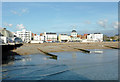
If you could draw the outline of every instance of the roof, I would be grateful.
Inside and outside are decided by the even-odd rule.
[[[68,35],[66,34],[60,34],[63,35]]]
[[[72,32],[76,32],[76,30],[72,30]]]
[[[3,36],[8,37],[14,37],[13,33],[7,30],[5,29],[7,28],[2,28],[4,29],[0,29],[0,32]]]
[[[57,33],[53,33],[49,32],[51,33],[45,33],[48,34],[55,34]]]
[[[96,34],[102,34],[100,33],[93,33]]]
[[[81,35],[77,35],[77,37],[81,37]]]

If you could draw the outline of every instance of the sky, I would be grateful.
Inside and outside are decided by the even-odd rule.
[[[71,30],[75,28],[78,34],[93,33],[99,32],[108,35],[112,35],[117,34],[118,30],[118,3],[116,2],[3,2],[2,5],[2,27],[4,27],[11,31],[15,32],[18,30],[26,29],[33,32],[34,33],[39,34],[45,32],[55,32],[59,34],[60,33],[65,33],[70,34]]]

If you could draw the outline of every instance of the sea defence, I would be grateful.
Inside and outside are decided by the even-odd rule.
[[[39,50],[46,55],[51,56],[52,59],[56,59],[57,61],[57,56],[55,55],[44,51],[39,48],[37,49]]]
[[[12,51],[13,50],[14,50],[23,45],[24,44],[16,44],[12,43],[14,44],[1,44],[0,46],[1,52],[1,56],[0,54],[2,62],[0,60],[0,65],[8,62],[12,60],[14,60],[14,56],[16,55],[20,55],[18,54],[17,53]]]
[[[2,48],[2,52],[11,51],[9,50],[17,49],[17,47],[19,47],[23,45],[24,44],[3,44],[1,45],[0,45]]]

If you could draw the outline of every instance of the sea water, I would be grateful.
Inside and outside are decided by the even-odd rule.
[[[94,53],[84,53],[79,51],[75,52],[55,52],[50,53],[53,54],[57,56],[57,58],[54,58],[50,56],[48,56],[44,54],[23,55],[23,56],[16,55],[14,59],[14,62],[13,60],[5,64],[3,64],[2,69],[2,80],[117,80],[118,78],[118,50],[116,49],[97,49],[89,51],[101,51],[104,53],[98,53],[100,54]]]

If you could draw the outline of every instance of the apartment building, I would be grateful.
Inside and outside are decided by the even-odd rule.
[[[93,34],[88,34],[87,37],[87,41],[92,42],[102,42],[103,40],[103,34],[99,33],[95,33]]]
[[[50,33],[46,32],[48,33],[44,32],[43,37],[44,35],[44,41],[48,42],[51,41],[52,42],[53,40],[53,42],[57,41],[57,34],[56,33],[48,32]]]
[[[59,34],[58,38],[60,42],[65,42],[69,41],[69,36],[66,34]]]
[[[32,38],[31,33],[31,31],[26,31],[28,30],[24,29],[21,31],[17,31],[16,33],[17,37],[21,38],[23,42],[27,43],[31,41],[31,36]]]

